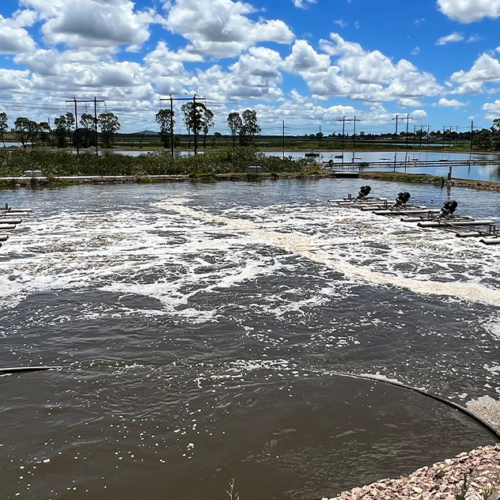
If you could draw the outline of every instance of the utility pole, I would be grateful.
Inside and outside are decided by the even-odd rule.
[[[471,153],[473,149],[473,141],[474,127],[474,123],[475,122],[471,121],[471,131],[470,148]]]
[[[104,103],[106,100],[98,100],[96,96],[93,100],[83,99],[77,99],[76,97],[71,100],[64,101],[67,103],[71,102],[74,103],[75,109],[75,126],[76,144],[77,154],[79,154],[79,139],[77,131],[78,129],[78,120],[77,107],[77,103],[94,103],[94,118],[95,138],[96,156],[98,156],[98,139],[97,116],[97,103]]]
[[[342,119],[337,120],[338,122],[342,121],[342,165],[344,162],[344,158],[345,140],[345,123],[346,121],[345,114]]]
[[[400,115],[396,114],[396,117],[391,120],[395,121],[395,142],[394,147],[395,151],[394,158],[394,170],[395,172],[397,157],[397,150],[398,130],[398,126],[399,116]]]
[[[356,123],[363,120],[356,119],[358,118],[355,115],[353,119],[344,119],[343,118],[344,123],[347,122],[352,122],[354,123],[353,128],[353,153],[352,162],[354,162],[355,147],[356,131]]]
[[[283,151],[283,158],[284,160],[285,152],[285,122],[283,119],[283,135],[282,139]]]
[[[406,122],[406,143],[405,162],[405,170],[406,168],[407,161],[408,155],[408,151],[409,133],[409,122],[410,118],[412,120],[414,119],[408,114],[407,113]]]
[[[444,132],[447,128],[449,131],[449,142],[448,146],[451,147],[451,133],[454,128],[457,132],[460,127],[458,126],[444,126],[443,129],[443,148],[444,146]]]

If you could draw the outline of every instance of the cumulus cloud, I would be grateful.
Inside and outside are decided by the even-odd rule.
[[[35,21],[36,15],[33,11],[25,10],[17,12],[12,18],[5,18],[0,15],[0,54],[15,54],[34,51],[37,46],[25,28],[31,26]]]
[[[473,65],[470,71],[461,70],[452,74],[450,81],[461,86],[457,88],[456,93],[469,94],[477,94],[482,92],[484,83],[489,82],[496,82],[500,81],[500,62],[490,55],[485,53],[478,58]]]
[[[47,43],[54,44],[62,43],[73,47],[90,46],[142,45],[149,37],[149,24],[155,22],[155,17],[152,12],[135,12],[133,2],[123,0],[80,0],[76,2],[64,2],[54,15],[48,10],[45,16],[51,16],[42,27],[42,32]]]
[[[464,40],[464,35],[461,33],[455,32],[451,34],[440,38],[436,41],[436,45],[444,45],[450,43],[459,42]]]
[[[293,3],[295,7],[304,9],[307,8],[308,3],[309,4],[316,3],[316,0],[292,0]]]
[[[404,98],[415,98],[436,95],[441,92],[442,88],[431,74],[419,71],[412,63],[403,59],[395,63],[390,58],[378,51],[365,51],[360,44],[346,41],[338,34],[332,32],[330,41],[320,40],[320,46],[323,51],[334,58],[333,64],[326,68],[324,63],[320,65],[316,62],[311,67],[299,68],[294,68],[307,82],[312,93],[319,97],[327,97],[341,95],[353,99],[368,101],[386,101]],[[317,54],[312,48],[308,47],[309,56],[303,56],[301,60],[325,61],[319,58],[325,55]],[[292,52],[292,56],[299,42],[297,41]],[[302,46],[298,52],[304,51],[306,47]]]
[[[467,106],[469,105],[469,103],[465,103],[452,98],[451,100],[445,98],[441,98],[438,102],[438,103],[433,104],[433,106],[442,107],[455,107],[455,108]]]
[[[398,105],[403,108],[417,107],[421,107],[423,105],[422,104],[419,100],[410,98],[404,98],[399,100]]]
[[[496,119],[500,113],[500,100],[496,100],[495,102],[491,103],[485,103],[482,108],[483,110],[487,111],[485,118],[491,120]]]
[[[500,0],[438,0],[439,10],[445,15],[451,19],[467,24],[481,20],[485,18],[498,18],[500,15]]]
[[[251,5],[237,1],[227,0],[176,0],[175,5],[167,6],[168,12],[165,24],[172,32],[180,34],[191,43],[185,50],[198,54],[223,58],[237,56],[244,51],[259,42],[273,42],[288,44],[293,41],[294,35],[290,28],[281,20],[261,20],[254,22],[246,16],[256,11]]]

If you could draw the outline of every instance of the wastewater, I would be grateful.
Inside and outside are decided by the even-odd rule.
[[[98,186],[2,191],[0,204],[34,209],[0,249],[0,367],[51,365],[57,370],[0,376],[0,499],[133,499],[224,500],[232,478],[241,500],[317,500],[386,477],[396,477],[470,449],[496,442],[495,437],[470,417],[438,401],[384,382],[393,380],[446,398],[464,407],[499,400],[500,268],[497,248],[441,231],[334,206],[327,200],[357,193],[363,182],[357,179],[325,179],[316,181],[282,180],[258,182]],[[451,197],[459,202],[458,213],[499,221],[500,193],[412,184],[411,202],[438,208]],[[372,195],[392,199],[409,185],[372,181]],[[344,375],[369,375],[380,380],[355,379]]]

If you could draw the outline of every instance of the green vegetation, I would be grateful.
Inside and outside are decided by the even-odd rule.
[[[263,172],[270,173],[297,172],[312,173],[307,159],[295,161],[290,158],[267,157],[252,147],[223,148],[201,155],[182,158],[175,158],[165,153],[150,153],[136,157],[117,155],[104,155],[98,157],[92,154],[71,155],[66,152],[50,152],[38,149],[13,151],[0,149],[0,177],[22,177],[25,170],[41,170],[45,176],[52,176],[56,178],[63,176],[108,176],[121,175],[142,177],[150,175],[191,175],[200,178],[229,173],[247,173],[248,166],[261,164]]]

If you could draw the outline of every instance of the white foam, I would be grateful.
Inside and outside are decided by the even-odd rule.
[[[450,273],[449,257],[450,245],[459,245],[461,252],[453,252],[453,267],[460,263],[465,270],[470,264],[470,253],[474,252],[461,241],[445,233],[433,233],[434,239],[425,238],[425,231],[418,229],[419,238],[410,232],[403,238],[396,234],[391,222],[386,219],[382,222],[372,214],[363,214],[362,219],[356,219],[356,214],[350,212],[348,216],[336,214],[341,224],[347,224],[352,235],[348,252],[339,249],[346,241],[343,236],[339,239],[330,236],[325,242],[323,234],[309,235],[299,232],[303,227],[309,228],[312,221],[317,224],[322,220],[330,225],[335,222],[330,214],[315,214],[298,222],[291,217],[279,223],[279,231],[270,230],[271,224],[266,222],[266,229],[251,220],[218,216],[169,202],[161,202],[155,205],[161,208],[176,211],[184,216],[223,225],[228,229],[253,236],[257,244],[271,245],[324,265],[357,281],[361,280],[373,285],[394,286],[408,289],[415,293],[426,295],[439,295],[455,297],[472,302],[479,302],[500,308],[500,290],[478,283],[476,279],[470,277],[466,282],[453,279],[446,283],[440,280],[422,279],[420,271],[428,264],[438,267],[431,276],[442,278],[441,272],[446,268],[446,273]],[[371,252],[370,256],[377,261],[368,263],[351,263],[361,259],[366,261],[366,243],[384,245],[392,255],[399,251],[398,259],[391,260],[386,254],[382,260]],[[400,270],[400,262],[416,268],[406,272]],[[256,209],[252,215],[263,216]],[[402,260],[401,255],[404,250],[408,253]],[[273,209],[261,208],[271,214]],[[287,227],[294,228],[295,232],[288,232]],[[363,232],[355,233],[353,226]],[[402,231],[399,225],[398,235]],[[380,268],[386,272],[379,272]]]

